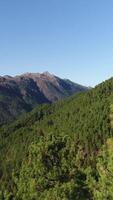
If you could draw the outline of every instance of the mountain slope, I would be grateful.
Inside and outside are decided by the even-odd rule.
[[[66,200],[71,199],[83,200],[92,199],[92,192],[93,188],[91,180],[95,179],[94,184],[98,179],[98,174],[96,170],[97,158],[101,148],[108,138],[113,136],[113,131],[111,125],[111,106],[113,103],[113,78],[97,86],[96,88],[86,92],[75,95],[52,105],[42,105],[35,109],[31,112],[24,115],[10,125],[2,127],[0,131],[0,159],[1,167],[0,165],[1,188],[4,192],[4,187],[14,195],[16,188],[17,190],[17,199],[30,199],[29,195],[35,199],[50,199],[48,198],[54,199],[54,194],[56,199],[60,199],[65,198]],[[61,190],[61,193],[57,192]],[[88,180],[87,177],[87,172],[88,174]]]
[[[64,98],[64,97],[69,96],[75,93],[83,91],[85,91],[89,88],[74,83],[68,80],[64,80],[57,77],[48,73],[49,72],[46,72],[42,74],[36,73],[27,73],[20,76],[13,77],[7,76],[4,77],[0,77],[0,124],[5,123],[14,119],[19,115],[25,112],[29,111],[37,105],[45,103],[51,103]]]

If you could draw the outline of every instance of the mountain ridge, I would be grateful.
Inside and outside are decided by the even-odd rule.
[[[82,86],[71,81],[70,80],[62,79],[48,72],[45,72],[41,74],[39,73],[24,73],[26,74],[19,75],[12,77],[8,75],[7,75],[0,77],[0,124],[8,122],[15,119],[18,115],[20,115],[25,112],[31,111],[34,107],[40,104],[47,103],[52,103],[69,96],[74,94],[78,92],[82,92],[88,90],[88,88],[84,86]]]

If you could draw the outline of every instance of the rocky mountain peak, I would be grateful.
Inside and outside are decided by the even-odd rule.
[[[47,103],[52,103],[71,95],[72,95],[78,92],[86,91],[88,88],[85,87],[74,83],[68,80],[62,79],[46,71],[47,72],[41,73],[32,73],[28,72],[24,74],[13,77],[8,76],[8,75],[0,77],[0,107],[1,113],[0,111],[1,119],[2,119],[0,123],[8,121],[14,119],[20,114],[29,111],[36,106],[40,104]],[[5,108],[5,114],[4,112],[2,108]]]

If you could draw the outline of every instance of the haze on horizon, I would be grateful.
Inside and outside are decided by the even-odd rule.
[[[47,71],[62,78],[67,78],[77,83],[88,86],[93,86],[113,76],[113,0],[97,0],[93,1],[87,0],[81,0],[77,1],[73,0],[33,0],[21,0],[17,1],[13,0],[5,0],[0,2],[0,71],[0,75],[16,75],[28,72],[42,72]]]

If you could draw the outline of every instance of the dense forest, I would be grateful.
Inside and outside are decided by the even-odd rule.
[[[113,77],[109,80],[104,82],[92,89],[86,92],[80,93],[60,101],[51,105],[47,104],[41,105],[33,110],[32,112],[25,114],[12,123],[0,127],[0,200],[79,200],[113,200],[113,133],[112,129],[113,125]]]

